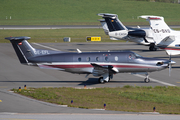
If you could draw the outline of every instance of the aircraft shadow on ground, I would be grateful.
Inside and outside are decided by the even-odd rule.
[[[88,80],[84,81],[0,81],[0,83],[3,82],[7,82],[12,83],[10,82],[17,83],[21,83],[19,82],[26,83],[77,83],[79,85],[90,85],[101,84],[103,83],[99,83],[98,80],[98,78],[89,78]],[[110,82],[105,82],[104,84],[113,83],[120,83],[118,84],[123,83],[121,84],[126,83],[144,83],[143,79],[141,82],[141,80],[139,81],[129,81],[131,80],[125,81],[115,81],[111,80]],[[152,84],[152,81],[151,82]]]
[[[103,84],[98,82],[98,78],[89,78],[88,80],[81,83],[78,85],[90,85],[101,84]],[[111,83],[117,83],[121,84],[126,83],[144,83],[143,79],[142,81],[128,81],[130,80],[126,81],[114,81],[112,80],[109,82],[102,83],[104,84],[108,83],[106,84]],[[151,83],[153,83],[152,80]]]

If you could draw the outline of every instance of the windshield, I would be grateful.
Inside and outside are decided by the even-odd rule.
[[[141,56],[136,53],[133,54],[138,58],[143,57]]]

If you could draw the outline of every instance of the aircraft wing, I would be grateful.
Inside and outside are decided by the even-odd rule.
[[[114,74],[119,72],[117,68],[115,68],[111,65],[104,65],[104,66],[93,63],[90,64],[94,67],[94,71],[92,71],[97,73],[95,74],[102,74],[109,73]]]

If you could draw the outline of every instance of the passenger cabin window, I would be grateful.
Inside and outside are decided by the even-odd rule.
[[[115,61],[118,61],[118,57],[116,55],[115,57]]]
[[[108,61],[108,57],[106,55],[105,60],[106,61]]]
[[[99,61],[99,57],[96,57],[96,61]]]
[[[81,58],[79,56],[78,61],[81,62]]]
[[[86,60],[89,61],[90,61],[90,57],[87,57]]]

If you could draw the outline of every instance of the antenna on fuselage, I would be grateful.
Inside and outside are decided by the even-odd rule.
[[[80,51],[77,47],[77,52],[80,53],[82,53],[82,51]]]

